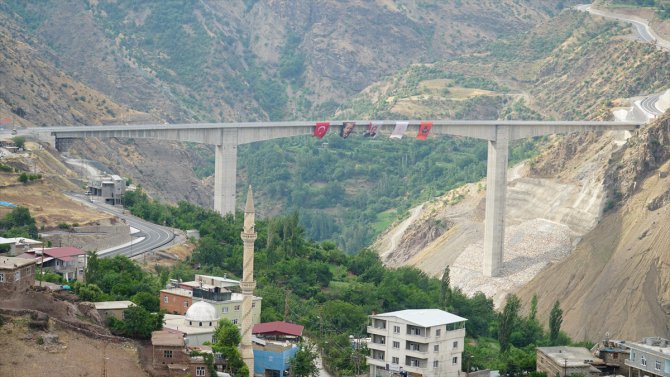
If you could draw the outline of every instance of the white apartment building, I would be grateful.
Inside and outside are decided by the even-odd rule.
[[[465,318],[437,309],[414,309],[371,315],[367,331],[371,339],[368,345],[370,356],[366,358],[370,368],[369,377],[381,377],[405,375],[415,377],[457,377],[461,369],[461,360],[464,347],[465,331]]]
[[[636,342],[620,340],[613,341],[614,344],[623,349],[629,349],[629,358],[625,360],[625,365],[630,368],[629,377],[670,377],[670,340],[659,337],[647,337],[640,342]]]

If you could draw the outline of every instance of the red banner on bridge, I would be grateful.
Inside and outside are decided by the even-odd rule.
[[[322,139],[328,131],[330,124],[329,122],[317,122],[314,130],[313,137],[318,137],[316,138]]]
[[[416,138],[420,140],[426,140],[429,134],[432,127],[432,122],[421,122],[419,131]]]

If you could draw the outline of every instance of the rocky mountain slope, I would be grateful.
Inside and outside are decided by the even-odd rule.
[[[538,312],[547,317],[554,296],[560,300],[564,311],[565,330],[577,339],[599,339],[608,333],[613,337],[633,339],[654,335],[665,336],[670,332],[670,240],[665,227],[670,219],[670,183],[667,177],[670,167],[667,143],[670,136],[670,113],[666,115],[632,137],[613,159],[605,176],[606,183],[620,200],[614,208],[606,213],[597,226],[582,239],[569,258],[544,270],[518,292],[524,301],[529,302],[533,294],[538,294]]]

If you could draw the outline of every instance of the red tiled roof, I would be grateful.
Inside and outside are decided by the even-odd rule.
[[[80,255],[84,255],[86,252],[80,249],[73,247],[58,247],[56,248],[44,249],[44,254],[56,258],[61,259],[64,257],[68,257]]]
[[[261,323],[257,324],[253,326],[252,334],[258,334],[279,333],[287,335],[298,336],[302,336],[302,332],[304,328],[304,326],[281,321],[275,321],[277,322]]]

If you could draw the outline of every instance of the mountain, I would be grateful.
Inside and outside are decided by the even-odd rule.
[[[107,1],[27,1],[9,0],[0,9],[28,34],[43,43],[42,53],[85,84],[109,94],[114,100],[145,112],[158,114],[170,122],[280,119],[328,114],[349,96],[358,92],[375,81],[413,63],[435,61],[445,56],[472,49],[483,42],[524,30],[545,19],[571,2],[545,0],[464,2],[460,1],[363,1],[301,0],[288,3],[283,1],[172,1],[140,3],[129,0]]]

